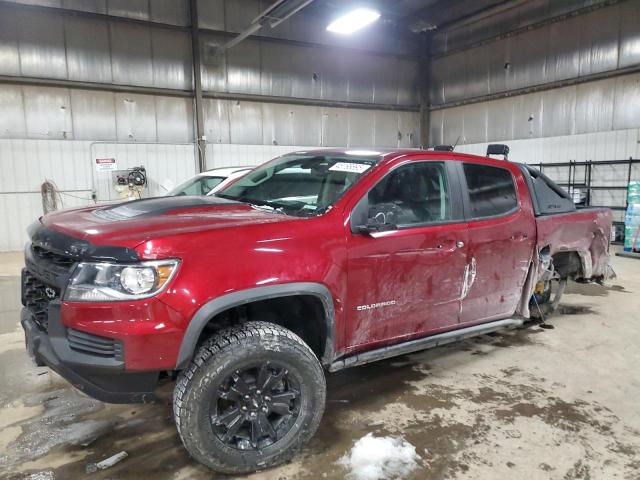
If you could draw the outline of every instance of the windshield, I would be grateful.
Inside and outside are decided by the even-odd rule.
[[[194,195],[198,196],[202,195],[206,195],[211,192],[211,190],[225,180],[227,177],[211,177],[203,176],[201,177],[197,177],[190,179],[171,190],[166,194],[167,196],[188,195]]]
[[[376,161],[372,158],[347,155],[330,156],[306,154],[292,154],[284,156],[259,167],[216,194],[218,196],[251,204],[255,206],[263,206],[285,214],[299,216],[313,216],[321,214],[336,202]]]

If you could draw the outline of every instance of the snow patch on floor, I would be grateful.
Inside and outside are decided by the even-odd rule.
[[[338,463],[349,470],[349,477],[355,480],[375,480],[400,479],[404,478],[412,471],[418,467],[419,456],[414,446],[399,437],[374,437],[371,432],[357,441],[349,453],[343,456]]]

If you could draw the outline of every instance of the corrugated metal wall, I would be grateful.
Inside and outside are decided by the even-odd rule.
[[[510,159],[527,163],[616,160],[640,157],[640,27],[640,0],[610,2],[591,0],[553,1],[549,0],[531,0],[493,16],[435,35],[433,46],[430,129],[430,144],[458,144],[456,151],[484,155],[488,143],[507,143],[511,149]],[[594,168],[593,184],[605,186],[626,185],[627,167],[603,166]],[[607,205],[624,205],[624,192],[593,191],[592,204]],[[545,173],[560,182],[567,182],[568,168],[545,168]],[[632,177],[640,180],[640,168],[634,168]],[[584,172],[579,169],[575,174],[579,179]],[[617,220],[621,220],[621,212],[616,212]]]
[[[640,127],[640,73],[637,73],[540,92],[431,111],[430,141],[435,144],[471,143],[506,140],[548,137],[627,129]]]
[[[26,226],[43,214],[40,186],[45,180],[53,181],[61,192],[61,198],[64,209],[92,204],[92,193],[96,194],[98,201],[115,200],[115,192],[111,186],[111,172],[96,172],[94,166],[95,158],[116,158],[119,170],[141,165],[148,169],[148,183],[147,196],[157,196],[166,192],[162,184],[176,184],[194,175],[196,171],[194,144],[119,144],[99,142],[63,140],[0,139],[0,156],[2,171],[0,178],[0,251],[21,249],[26,239]]]
[[[517,27],[525,20],[530,21],[551,15],[596,2],[558,2],[532,1],[510,12],[516,17],[503,16],[468,26],[436,37],[435,48],[436,57],[432,65],[431,103],[434,108],[515,91],[517,96],[433,111],[431,118],[431,142],[436,143],[454,143],[459,137],[468,143],[513,139],[545,137],[634,128],[640,126],[640,74],[632,74],[522,95],[522,89],[534,88],[565,80],[574,81],[597,74],[612,73],[640,65],[640,30],[636,24],[640,14],[640,1],[629,0],[530,30],[525,30],[474,48],[466,49],[464,44]]]
[[[148,169],[151,196],[163,193],[162,185],[176,184],[195,173],[193,85],[189,0],[21,0],[14,2],[0,0],[0,75],[5,77],[0,85],[0,163],[3,173],[0,179],[0,250],[22,248],[25,225],[41,214],[39,186],[46,179],[54,180],[62,191],[65,207],[87,204],[93,191],[102,201],[113,198],[109,174],[96,174],[92,163],[96,157],[115,157],[120,169],[142,164]],[[416,51],[407,41],[390,37],[382,24],[354,40],[329,35],[317,20],[300,14],[273,30],[265,29],[259,35],[295,41],[284,43],[261,37],[249,39],[220,57],[213,48],[230,37],[220,32],[240,32],[271,0],[199,0],[204,95],[256,95],[282,98],[282,102],[236,99],[205,98],[204,113],[209,168],[233,164],[256,164],[291,150],[324,146],[417,146],[419,141],[418,88],[418,62],[411,57]],[[300,100],[384,105],[380,109],[350,108],[291,104]],[[44,79],[67,83],[41,86],[25,83]]]

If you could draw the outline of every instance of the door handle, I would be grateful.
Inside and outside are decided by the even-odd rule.
[[[526,240],[528,237],[529,236],[525,233],[519,233],[511,236],[511,240],[513,241],[520,242]]]
[[[461,241],[451,241],[453,240],[442,243],[438,243],[436,246],[436,250],[441,251],[445,251],[452,252],[459,248],[463,248],[465,244]]]

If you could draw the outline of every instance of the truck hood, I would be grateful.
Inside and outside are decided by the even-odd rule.
[[[179,196],[177,197],[163,197],[140,200],[113,205],[86,208],[57,212],[44,216],[41,221],[44,226],[72,237],[85,240],[95,245],[119,245],[133,248],[141,243],[154,238],[220,229],[297,220],[296,218],[254,208],[246,204],[215,197],[201,197]]]

